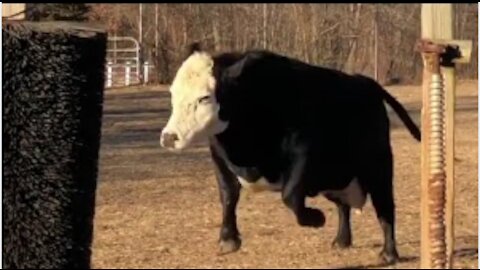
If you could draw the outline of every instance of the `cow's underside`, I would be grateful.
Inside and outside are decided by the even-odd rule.
[[[324,195],[329,199],[355,208],[360,209],[364,206],[366,195],[376,186],[389,193],[392,179],[388,177],[392,168],[391,152],[389,142],[382,146],[376,145],[363,145],[364,152],[358,149],[358,153],[345,151],[345,145],[339,145],[338,143],[325,141],[328,146],[321,147],[322,142],[315,143],[319,147],[307,146],[307,150],[301,154],[305,160],[305,164],[301,170],[301,181],[305,183],[305,195],[309,197]],[[212,151],[216,151],[228,166],[228,168],[235,176],[242,188],[257,191],[281,191],[292,169],[290,165],[292,160],[297,157],[291,153],[296,148],[288,149],[282,149],[275,154],[270,156],[263,149],[256,149],[250,156],[244,147],[241,159],[237,157],[238,153],[232,154],[233,161],[218,139],[214,139]],[[389,172],[383,177],[370,176],[383,170]],[[241,163],[242,158],[250,161],[246,166]],[[298,144],[306,143],[299,140]],[[251,162],[256,159],[256,164]]]
[[[383,169],[391,169],[392,164],[389,157],[391,155],[389,146],[386,145],[383,152],[373,146],[368,149],[372,152],[356,153],[341,153],[341,145],[337,151],[332,149],[334,153],[323,152],[319,150],[311,153],[312,149],[304,154],[306,164],[302,169],[302,180],[305,184],[305,196],[312,197],[323,195],[330,199],[361,209],[364,205],[366,196],[371,187],[374,183],[364,176],[375,172],[368,172]],[[255,191],[271,191],[280,192],[285,182],[291,169],[288,162],[293,158],[287,149],[281,152],[281,156],[273,156],[264,155],[259,159],[259,152],[263,150],[255,151],[249,159],[247,153],[242,153],[250,160],[259,160],[257,164],[249,163],[247,167],[231,159],[216,137],[212,143],[213,147],[211,151],[215,151],[224,161],[228,165],[228,169],[234,174],[239,184],[245,189]],[[383,179],[383,181],[391,181],[391,179]]]

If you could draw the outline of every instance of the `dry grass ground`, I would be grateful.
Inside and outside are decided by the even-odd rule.
[[[384,239],[369,201],[363,215],[353,215],[353,248],[342,251],[331,249],[330,244],[336,232],[337,216],[334,205],[320,197],[308,202],[324,210],[328,221],[322,229],[310,229],[299,227],[276,193],[242,194],[238,209],[238,223],[243,239],[243,246],[239,252],[224,256],[217,255],[221,210],[216,183],[206,146],[199,146],[178,154],[169,152],[159,147],[159,133],[166,122],[169,112],[169,96],[164,87],[107,90],[104,118],[93,249],[93,267],[98,268],[334,268],[374,268],[383,267],[376,258]],[[458,88],[458,105],[456,137],[456,209],[455,232],[456,236],[455,267],[477,269],[478,250],[477,127],[477,82],[462,82]],[[420,197],[420,144],[415,141],[396,117],[392,115],[392,142],[395,158],[395,171],[394,180],[397,211],[397,243],[403,261],[392,267],[401,268],[415,268],[419,266],[420,226],[419,211]],[[421,90],[419,86],[387,88],[410,110],[412,116],[418,121],[421,102]]]

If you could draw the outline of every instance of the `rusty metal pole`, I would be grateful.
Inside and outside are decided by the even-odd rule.
[[[428,149],[429,161],[428,167],[429,171],[428,185],[429,187],[429,199],[428,203],[429,213],[429,221],[430,258],[432,268],[437,269],[445,269],[447,260],[446,255],[445,222],[446,182],[445,147],[445,99],[443,81],[439,66],[439,56],[434,54],[429,54],[428,57],[430,62],[432,75],[429,87],[429,94],[428,119],[430,128]]]
[[[446,173],[445,156],[445,98],[442,75],[440,69],[440,54],[444,52],[444,48],[435,44],[425,42],[421,42],[418,46],[424,61],[424,87],[422,117],[422,189],[422,222],[426,231],[422,231],[422,268],[444,269],[447,266],[445,232]]]

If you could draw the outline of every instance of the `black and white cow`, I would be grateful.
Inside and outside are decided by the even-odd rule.
[[[241,245],[236,219],[236,206],[242,188],[279,191],[285,204],[295,215],[297,221],[301,226],[322,227],[326,219],[321,210],[306,206],[305,199],[321,194],[337,205],[339,218],[338,233],[332,244],[342,248],[351,246],[350,209],[362,209],[369,194],[384,235],[384,245],[380,255],[385,262],[392,263],[398,259],[395,240],[395,210],[392,184],[393,168],[389,121],[384,101],[388,103],[400,117],[416,140],[420,140],[420,131],[400,103],[372,79],[359,75],[350,75],[337,71],[311,65],[267,51],[250,51],[243,53],[227,53],[213,56],[194,46],[192,52],[179,69],[170,87],[172,107],[172,113],[166,126],[162,131],[160,142],[163,147],[180,150],[186,148],[194,142],[208,139],[218,182],[223,210],[223,220],[220,235],[220,248],[224,253],[237,251]]]

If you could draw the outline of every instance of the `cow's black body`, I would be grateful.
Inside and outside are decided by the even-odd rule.
[[[279,184],[283,201],[295,214],[300,225],[318,227],[324,224],[322,211],[305,206],[305,198],[317,196],[321,192],[340,190],[345,188],[353,179],[357,179],[363,193],[369,194],[378,216],[385,238],[385,244],[381,254],[386,261],[393,262],[397,257],[394,233],[394,205],[392,184],[393,166],[389,130],[389,121],[384,104],[385,100],[395,109],[415,137],[420,140],[419,131],[401,105],[397,102],[373,80],[359,75],[353,76],[336,71],[310,65],[268,52],[254,51],[243,54],[223,54],[215,57],[214,74],[217,80],[216,96],[220,104],[220,118],[229,122],[228,129],[211,139],[211,151],[217,174],[223,208],[223,223],[220,237],[223,244],[228,244],[230,252],[240,248],[239,233],[236,224],[235,210],[241,188],[238,179],[238,175],[252,183],[263,177],[269,182]],[[350,206],[341,198],[327,192],[323,194],[338,206],[339,216],[339,229],[334,243],[341,247],[351,246],[350,217]]]

